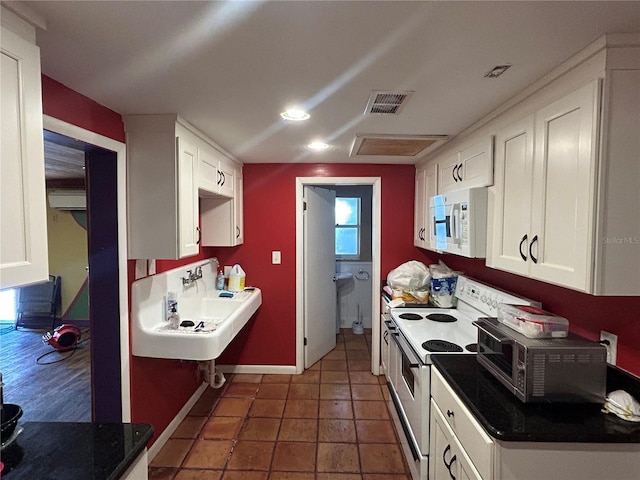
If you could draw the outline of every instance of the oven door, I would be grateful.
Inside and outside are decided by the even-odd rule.
[[[391,337],[397,349],[396,368],[396,376],[394,386],[397,395],[397,399],[404,413],[416,448],[421,456],[428,456],[429,446],[429,407],[430,385],[430,369],[413,350],[400,331]]]

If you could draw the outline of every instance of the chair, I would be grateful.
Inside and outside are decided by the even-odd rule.
[[[16,313],[16,328],[21,327],[29,328],[29,320],[37,322],[44,318],[52,320],[52,328],[55,328],[58,318],[58,312],[61,307],[61,277],[50,275],[48,281],[18,288],[18,293]]]

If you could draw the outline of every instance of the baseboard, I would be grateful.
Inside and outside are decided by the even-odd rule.
[[[270,365],[217,365],[217,368],[224,373],[266,374],[296,374],[296,366]]]
[[[183,407],[149,448],[148,453],[149,463],[152,461],[169,439],[202,395],[208,386],[208,384],[203,382],[201,386],[197,389]]]

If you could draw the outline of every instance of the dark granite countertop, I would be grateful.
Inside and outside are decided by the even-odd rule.
[[[601,404],[551,404],[523,403],[478,363],[475,355],[456,354],[436,355],[430,357],[433,363],[458,396],[489,434],[499,440],[510,441],[559,442],[586,443],[640,443],[640,424],[622,420],[612,414],[601,413]],[[609,367],[607,377],[607,392],[619,389],[625,390],[636,398],[640,400],[640,380],[621,370]]]
[[[153,433],[152,425],[145,424],[117,423],[110,424],[51,422],[27,422],[18,426],[24,429],[14,442],[5,448],[1,454],[4,464],[3,479],[12,480],[62,480],[105,480],[118,479],[127,469],[143,450]]]

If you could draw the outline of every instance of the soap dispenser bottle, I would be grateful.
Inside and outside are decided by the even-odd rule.
[[[169,328],[173,329],[177,329],[179,327],[180,321],[180,317],[176,310],[175,306],[172,306],[171,309],[170,313],[168,317],[169,324]]]
[[[218,271],[216,279],[216,289],[219,290],[224,290],[224,286],[225,280],[224,274],[222,269],[221,267]]]

